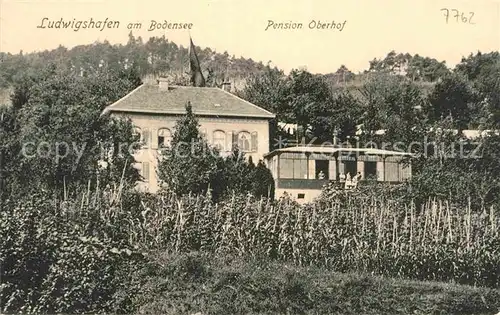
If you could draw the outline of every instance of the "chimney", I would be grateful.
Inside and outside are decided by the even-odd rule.
[[[168,81],[168,79],[166,78],[159,78],[158,81],[158,85],[160,90],[165,90],[167,91],[169,86]]]
[[[231,88],[231,83],[229,82],[226,82],[222,83],[222,90],[229,92],[230,92]]]

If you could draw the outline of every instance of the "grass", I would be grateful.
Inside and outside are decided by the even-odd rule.
[[[193,252],[185,254],[156,254],[149,265],[145,266],[141,274],[136,275],[136,289],[131,301],[138,307],[137,312],[143,314],[343,314],[496,314],[500,308],[500,290],[450,284],[399,280],[368,275],[334,273],[322,268],[306,267],[298,267],[292,264],[227,257],[217,257]]]

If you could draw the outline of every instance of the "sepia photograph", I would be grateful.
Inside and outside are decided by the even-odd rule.
[[[500,314],[500,1],[292,0],[162,0],[0,0],[0,314],[393,314]]]

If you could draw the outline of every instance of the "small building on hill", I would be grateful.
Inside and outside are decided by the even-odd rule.
[[[209,143],[219,148],[222,154],[229,153],[234,145],[238,145],[239,149],[244,152],[246,157],[251,156],[255,163],[269,151],[269,122],[275,115],[220,88],[183,86],[170,86],[166,80],[159,79],[158,84],[143,84],[113,104],[107,107],[105,111],[117,116],[131,119],[137,132],[141,135],[142,148],[134,155],[144,180],[139,186],[144,190],[155,192],[159,189],[156,170],[158,154],[158,150],[170,143],[176,122],[186,112],[185,105],[190,102],[193,112],[199,121],[201,133]]]
[[[287,193],[300,203],[309,202],[321,194],[322,187],[330,182],[344,183],[357,175],[361,181],[368,179],[379,182],[399,183],[411,178],[411,164],[407,157],[411,157],[410,153],[368,148],[343,148],[332,146],[298,146],[281,148],[265,154],[265,160],[275,180],[275,196],[279,197]]]

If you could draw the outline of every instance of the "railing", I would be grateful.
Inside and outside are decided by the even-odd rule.
[[[366,180],[362,179],[354,186],[352,180],[350,186],[348,182],[348,186],[350,187],[346,187],[346,181],[344,179],[343,181],[323,179],[281,179],[276,179],[276,188],[283,189],[308,189],[319,190],[323,188],[323,186],[331,182],[336,184],[339,187],[345,188],[349,188],[356,187],[360,185],[386,184],[399,184],[404,181],[388,181]]]
[[[277,188],[292,189],[322,189],[323,186],[329,183],[329,179],[278,179],[277,182]]]

